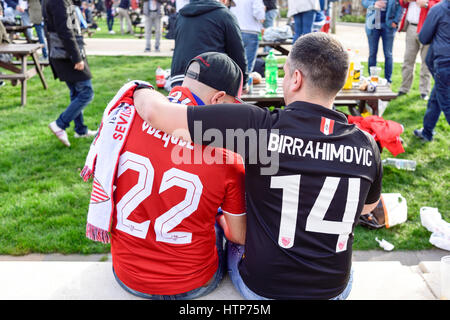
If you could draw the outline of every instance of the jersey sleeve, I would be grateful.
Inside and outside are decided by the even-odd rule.
[[[370,135],[366,133],[366,135],[369,139],[371,143],[374,156],[374,166],[376,166],[376,174],[373,181],[368,193],[365,203],[370,204],[374,203],[380,199],[382,189],[382,185],[383,169],[381,160],[380,151],[374,139]]]
[[[226,151],[228,153],[227,157],[231,164],[227,164],[227,172],[225,184],[225,194],[223,202],[221,207],[224,212],[235,215],[240,215],[246,213],[245,198],[245,170],[242,158],[237,154]]]
[[[196,144],[206,144],[214,147],[225,148],[240,154],[245,158],[249,155],[249,148],[256,143],[249,142],[247,137],[245,144],[239,143],[242,136],[248,137],[254,136],[258,137],[258,130],[263,129],[270,129],[272,121],[270,110],[252,105],[244,104],[222,104],[220,105],[215,105],[196,107],[189,106],[187,112],[188,125],[191,138]],[[219,138],[215,137],[217,133],[221,136]],[[212,137],[208,140],[204,138]]]

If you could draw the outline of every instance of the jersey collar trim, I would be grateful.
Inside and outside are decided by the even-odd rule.
[[[325,116],[327,117],[338,121],[347,123],[347,117],[343,114],[339,112],[326,108],[320,105],[307,102],[303,101],[296,101],[286,106],[286,110],[292,109],[290,110],[301,110],[309,112],[307,113],[312,113],[318,116]]]

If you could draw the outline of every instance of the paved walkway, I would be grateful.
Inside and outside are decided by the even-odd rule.
[[[162,39],[159,53],[153,51],[149,53],[144,53],[145,43],[145,39],[118,39],[110,38],[106,39],[86,38],[85,41],[88,55],[122,55],[145,56],[159,56],[172,57],[174,45],[174,40]],[[368,43],[363,24],[339,23],[336,28],[336,34],[334,36],[342,43],[345,48],[349,48],[353,50],[359,50],[362,60],[366,61],[368,57]],[[394,62],[402,62],[405,49],[405,33],[401,32],[396,34],[393,47],[393,54]],[[380,39],[378,54],[378,62],[384,61],[384,57],[382,47],[382,43]],[[416,62],[420,62],[419,55]],[[151,44],[154,45],[154,40]]]

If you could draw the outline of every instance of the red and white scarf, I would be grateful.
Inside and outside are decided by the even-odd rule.
[[[86,235],[89,239],[106,243],[110,242],[110,231],[114,206],[113,192],[114,184],[114,179],[116,175],[119,157],[122,149],[127,139],[128,133],[135,116],[136,112],[133,102],[133,96],[134,90],[138,84],[142,83],[151,85],[142,81],[131,81],[124,85],[117,93],[107,106],[103,114],[102,121],[97,135],[90,147],[81,176],[85,182],[93,177],[93,185],[87,218]],[[119,125],[121,131],[116,131]]]

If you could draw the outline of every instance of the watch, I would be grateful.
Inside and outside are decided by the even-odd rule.
[[[143,89],[147,89],[154,90],[154,87],[150,84],[143,83],[139,83],[135,88],[133,94],[138,90]]]

